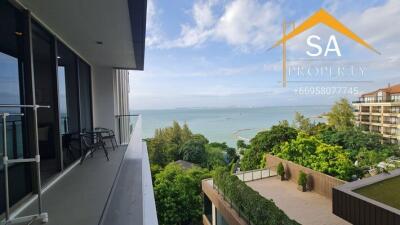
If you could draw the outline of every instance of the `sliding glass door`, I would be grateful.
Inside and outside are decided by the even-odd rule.
[[[92,129],[91,70],[89,65],[45,28],[25,11],[20,11],[6,1],[0,1],[0,104],[11,104],[15,105],[26,104],[50,105],[50,109],[38,109],[38,133],[39,149],[41,160],[41,177],[44,185],[53,176],[80,158],[81,152],[80,132]],[[10,159],[34,157],[35,144],[33,114],[31,109],[9,108],[0,108],[0,114],[4,112],[14,113],[24,113],[23,117],[14,115],[7,118],[6,125],[7,154]],[[20,163],[16,164],[9,164],[9,173],[10,205],[13,205],[32,192],[35,192],[35,183],[32,178],[35,174],[34,167],[28,163]],[[4,164],[0,159],[0,215],[4,212],[5,193],[4,186]],[[3,158],[3,130],[0,129],[0,158]],[[0,122],[0,128],[4,125]]]
[[[92,130],[92,112],[91,91],[91,75],[90,66],[82,60],[79,60],[79,71],[80,103],[80,112],[81,130]]]
[[[63,44],[61,42],[57,42],[57,54],[58,87],[59,97],[58,95],[60,110],[60,122],[63,153],[63,166],[65,167],[71,164],[81,156],[79,137],[80,130],[79,91],[78,68],[78,59],[76,55]]]
[[[32,33],[33,61],[35,88],[35,92],[36,104],[50,106],[50,109],[44,109],[38,110],[38,126],[39,148],[41,159],[41,177],[43,182],[47,181],[61,170],[61,161],[59,138],[58,129],[59,131],[58,116],[57,81],[56,77],[54,43],[54,37],[41,26],[37,23],[33,21],[32,24]]]
[[[22,67],[25,62],[23,58],[24,44],[23,46],[25,35],[23,32],[21,20],[21,13],[6,2],[0,4],[0,104],[14,104],[16,105],[24,103],[23,98],[22,86],[24,76]],[[24,130],[25,123],[23,117],[19,116],[9,116],[6,122],[7,154],[10,159],[22,158],[29,155],[28,146],[24,146],[24,141],[25,137]],[[14,204],[32,191],[31,180],[31,174],[29,165],[23,164],[9,164],[9,172],[10,204]],[[3,161],[0,159],[0,214],[5,211],[4,204],[5,200],[4,179],[4,168]],[[0,126],[0,158],[3,158],[3,124],[1,119]],[[16,108],[0,108],[0,113],[4,112],[15,113],[20,113],[22,109]]]

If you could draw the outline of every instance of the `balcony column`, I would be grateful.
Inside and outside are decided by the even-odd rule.
[[[128,144],[131,130],[130,123],[130,116],[122,116],[130,114],[129,109],[129,71],[122,69],[114,69],[113,83],[114,87],[114,111],[116,118],[116,134],[117,138],[121,144]]]

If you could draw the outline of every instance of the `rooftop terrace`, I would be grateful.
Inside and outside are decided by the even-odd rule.
[[[281,181],[276,177],[272,177],[254,181],[246,182],[246,184],[258,192],[267,199],[272,199],[279,208],[281,209],[291,218],[302,224],[313,225],[342,225],[351,224],[332,213],[332,204],[331,200],[316,193],[310,192],[302,192],[297,190],[297,186],[294,182],[286,181]]]
[[[364,196],[385,204],[395,208],[400,209],[400,190],[399,192],[400,184],[400,176],[392,178],[361,188],[353,191]]]

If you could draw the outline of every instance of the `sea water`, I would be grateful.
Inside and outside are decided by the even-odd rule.
[[[286,119],[291,125],[294,118],[295,112],[299,112],[312,120],[320,122],[325,122],[319,116],[330,111],[330,106],[282,106],[278,107],[248,108],[228,108],[184,109],[152,110],[138,110],[133,112],[142,114],[143,124],[142,122],[144,138],[154,137],[155,129],[170,126],[174,120],[178,121],[181,125],[186,122],[193,133],[200,133],[206,136],[210,141],[225,142],[230,146],[235,147],[237,140],[242,139],[246,141],[254,137],[257,132],[267,129],[281,121]]]

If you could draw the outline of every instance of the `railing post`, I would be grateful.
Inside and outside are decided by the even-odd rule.
[[[122,138],[121,133],[121,117],[117,117],[118,119],[118,128],[119,140],[121,146],[122,144],[121,136]]]
[[[68,133],[68,120],[66,116],[63,121],[64,123],[64,133]]]
[[[17,149],[17,136],[16,125],[16,121],[12,121],[12,126],[13,142],[12,140],[13,146],[13,154],[14,158],[18,158]]]

